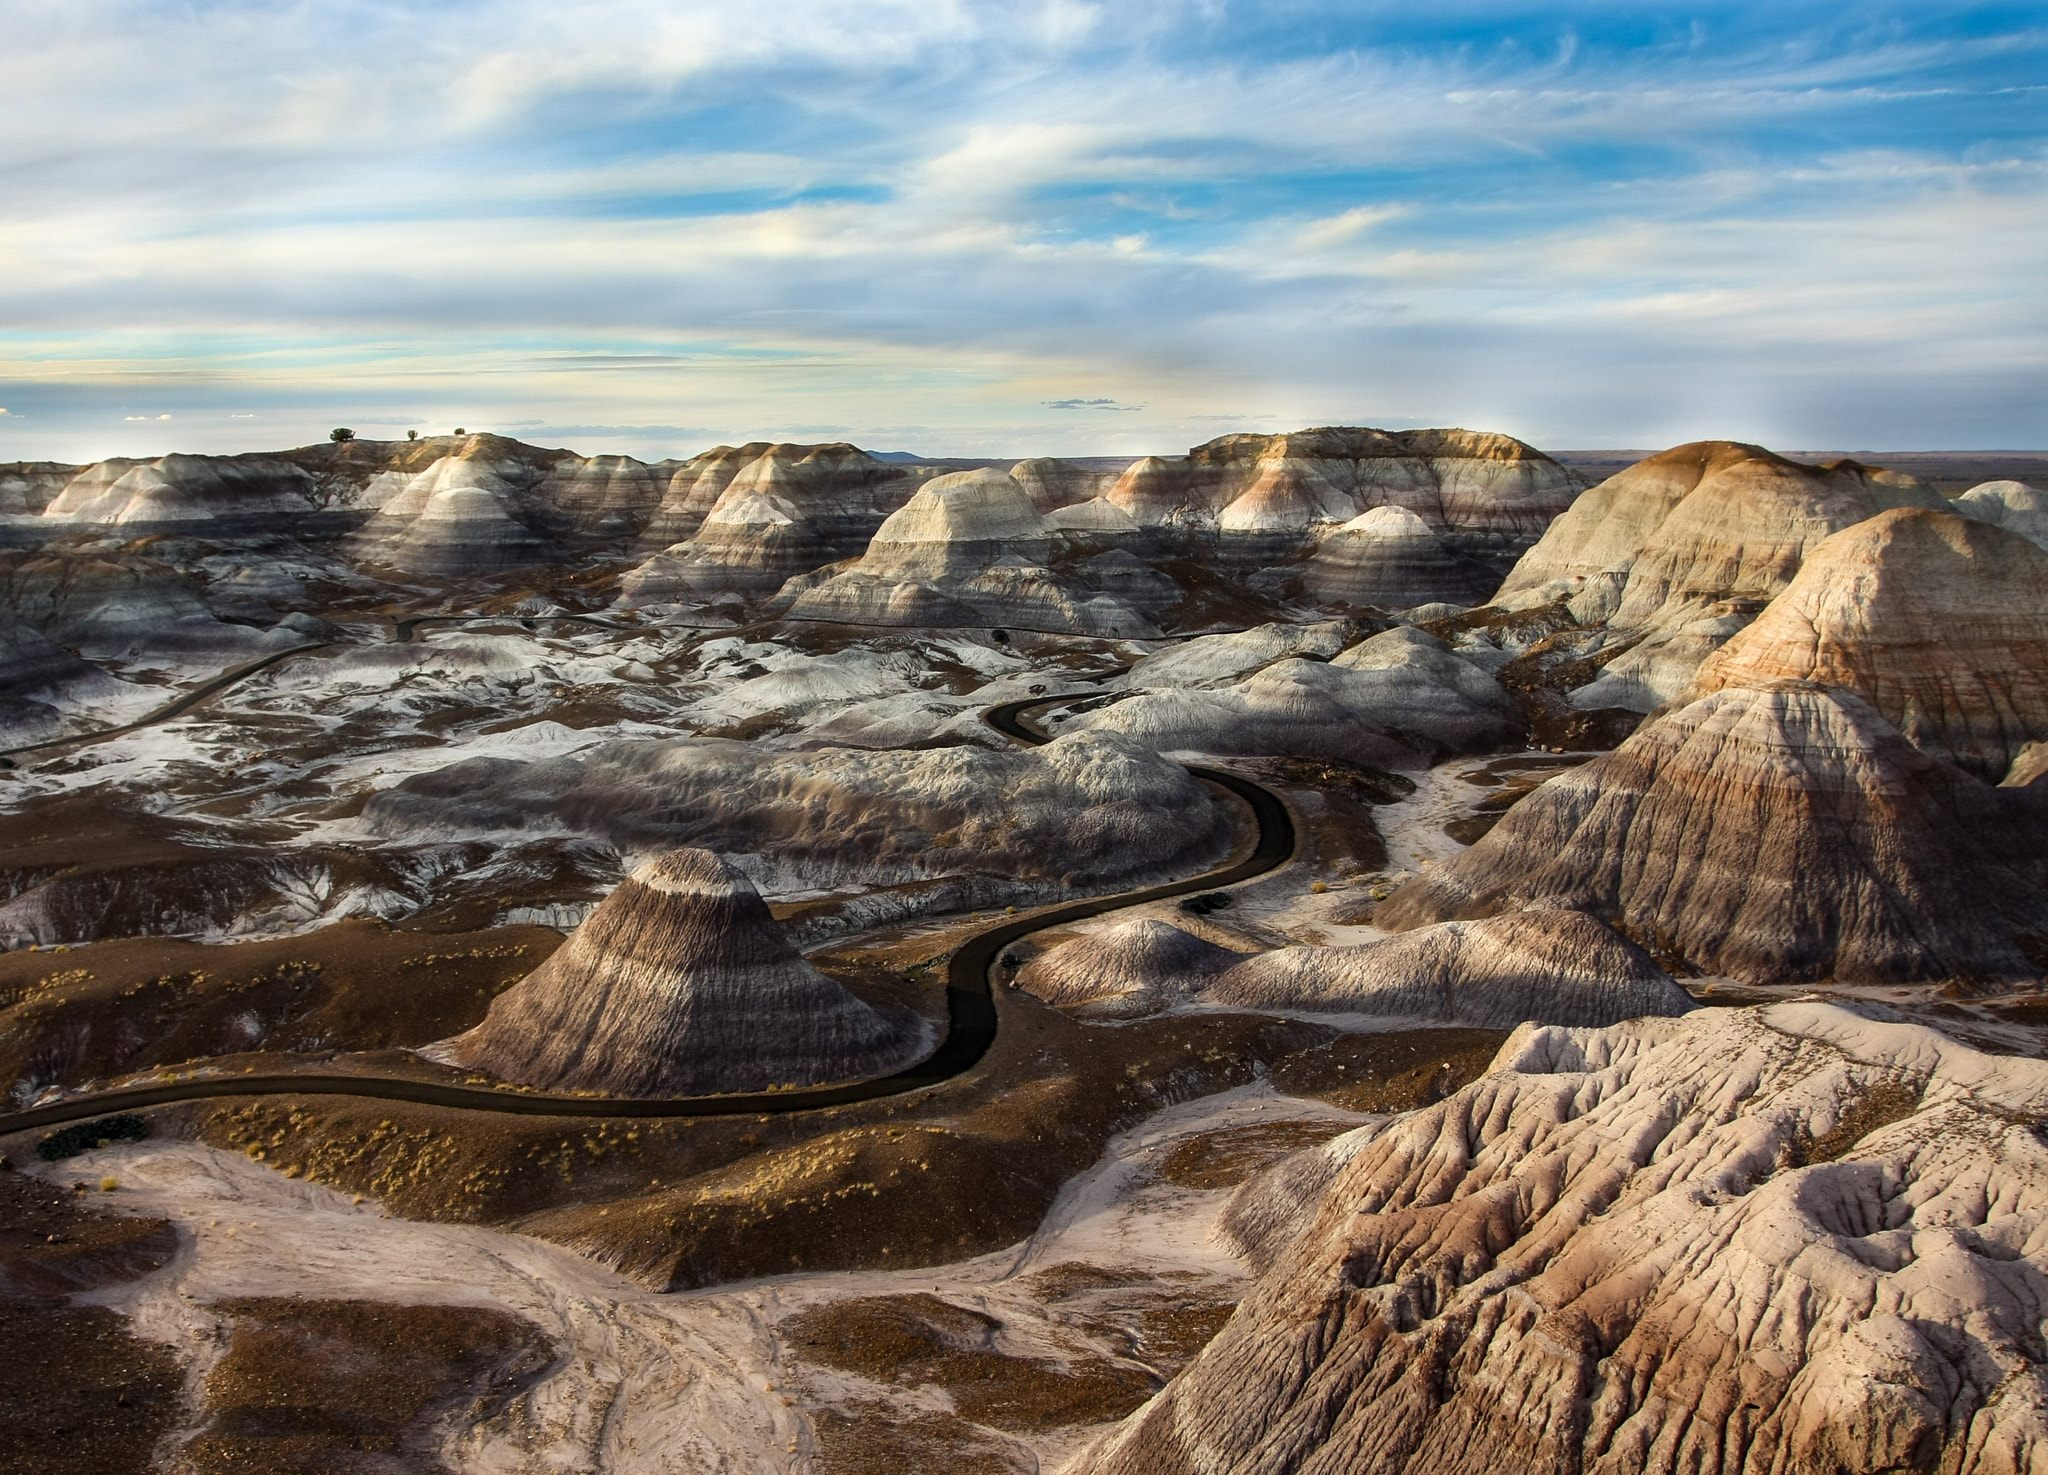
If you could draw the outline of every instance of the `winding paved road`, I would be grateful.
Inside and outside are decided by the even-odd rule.
[[[682,1098],[632,1099],[559,1096],[391,1078],[337,1074],[277,1074],[209,1077],[107,1092],[0,1116],[0,1135],[84,1120],[114,1112],[198,1099],[263,1095],[342,1095],[511,1114],[566,1117],[695,1117],[798,1112],[907,1093],[936,1086],[971,1069],[985,1054],[998,1033],[998,1012],[989,973],[1003,950],[1029,933],[1140,904],[1240,883],[1276,869],[1292,857],[1297,838],[1287,806],[1272,792],[1234,773],[1190,766],[1189,773],[1236,796],[1250,807],[1258,828],[1252,854],[1237,863],[1184,880],[1037,910],[977,932],[953,952],[947,974],[948,1032],[937,1050],[921,1062],[893,1075],[840,1085],[767,1093]],[[1015,740],[1036,746],[1048,740],[1022,722],[1027,709],[1071,699],[1054,695],[1001,704],[983,713],[990,725]]]

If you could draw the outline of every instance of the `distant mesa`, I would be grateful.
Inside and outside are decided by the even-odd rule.
[[[1997,788],[1919,752],[1859,696],[1805,682],[1784,681],[1759,688],[1727,687],[1645,726],[1613,752],[1552,778],[1518,803],[1472,848],[1403,886],[1376,911],[1375,924],[1391,930],[1559,904],[1611,919],[1697,970],[1759,984],[1832,980],[1847,985],[1951,980],[1986,986],[2039,978],[2035,957],[2048,937],[2048,851],[2042,846],[2043,800],[2030,788]]]
[[[1349,946],[1288,947],[1243,961],[1214,981],[1205,994],[1211,1002],[1235,1008],[1421,1017],[1484,1027],[1510,1027],[1527,1020],[1556,1025],[1599,1026],[1647,1016],[1677,1016],[1695,1007],[1693,1001],[1645,951],[1590,915],[1567,909],[1537,909],[1479,921],[1443,923],[1398,937]]]
[[[906,1013],[891,1017],[869,1007],[806,963],[788,941],[746,876],[708,850],[689,849],[661,856],[636,870],[540,968],[495,1000],[483,1024],[426,1052],[433,1058],[546,1090],[595,1092],[630,1097],[666,1097],[753,1091],[883,1074],[911,1063],[930,1048],[929,1031]]]
[[[1919,749],[1996,783],[2028,742],[2048,739],[2048,553],[2016,530],[1913,507],[1884,512],[1832,536],[1813,549],[1787,588],[1699,669],[1692,694],[1798,678],[1852,691],[1868,702]]]
[[[1361,427],[1325,427],[1278,435],[1230,434],[1196,447],[1180,463],[1152,457],[1133,464],[1107,495],[1143,525],[1208,522],[1224,532],[1293,533],[1320,523],[1342,524],[1375,507],[1397,507],[1415,513],[1434,531],[1536,535],[1587,485],[1581,476],[1520,441],[1497,434],[1459,430],[1385,431]]]
[[[860,559],[824,581],[793,589],[787,612],[799,618],[871,625],[960,623],[1109,635],[1157,635],[1149,620],[1113,596],[1086,589],[1054,573],[1046,564],[1052,549],[1051,531],[1023,487],[1006,472],[984,469],[946,474],[926,483],[877,530]]]

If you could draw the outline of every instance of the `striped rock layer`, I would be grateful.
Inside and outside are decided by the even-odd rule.
[[[885,1017],[809,966],[787,940],[744,875],[708,850],[679,850],[638,868],[545,964],[494,1001],[483,1024],[439,1048],[436,1058],[549,1090],[591,1090],[623,1096],[658,1097],[738,1092],[872,1076],[909,1064],[924,1048],[923,1032],[906,1020]]]
[[[1406,885],[1377,910],[1375,923],[1390,930],[1516,911],[1535,904],[1568,906],[1621,922],[1702,970],[1752,982],[1897,983],[1943,979],[1988,983],[2038,978],[2048,911],[2042,887],[2044,801],[2034,788],[1994,788],[1913,748],[1872,707],[1853,694],[1798,681],[1757,688],[1725,688],[1644,727],[1614,751],[1548,781],[1519,803],[1474,847]]]

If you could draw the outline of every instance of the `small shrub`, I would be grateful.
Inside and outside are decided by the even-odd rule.
[[[330,431],[330,440],[337,444],[344,444],[356,440],[356,433],[352,429],[345,427],[338,427]]]

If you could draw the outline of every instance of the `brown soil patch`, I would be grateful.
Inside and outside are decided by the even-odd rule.
[[[1577,753],[1565,755],[1521,755],[1497,761],[1460,775],[1464,781],[1486,791],[1471,807],[1469,813],[1444,825],[1443,833],[1462,844],[1472,845],[1485,836],[1512,807],[1559,772],[1588,762],[1590,755]]]
[[[944,1472],[948,1475],[1036,1475],[1038,1464],[1030,1455],[953,1414],[929,1412],[906,1418],[881,1401],[851,1401],[838,1407],[818,1410],[810,1415],[818,1446],[816,1469],[820,1475],[901,1475],[914,1471]]]
[[[1865,1137],[1883,1127],[1912,1115],[1919,1110],[1921,1092],[1899,1081],[1883,1081],[1848,1106],[1833,1129],[1817,1138],[1801,1131],[1790,1148],[1791,1166],[1798,1167],[1834,1161],[1847,1154]]]
[[[124,1317],[103,1307],[70,1305],[72,1294],[139,1278],[165,1264],[176,1250],[176,1232],[164,1221],[101,1215],[88,1209],[103,1198],[96,1184],[84,1191],[52,1186],[11,1169],[0,1169],[0,1346],[10,1350],[10,1369],[0,1380],[0,1449],[8,1450],[6,1469],[24,1475],[135,1475],[153,1469],[152,1450],[179,1418],[183,1373],[169,1348],[131,1335]]]
[[[1436,1028],[1372,1034],[1345,1034],[1324,1047],[1304,1052],[1274,1066],[1270,1078],[1275,1088],[1288,1094],[1324,1100],[1343,1109],[1364,1113],[1405,1111],[1438,1101],[1480,1077],[1510,1033],[1503,1030]]]
[[[232,1340],[204,1383],[207,1424],[182,1448],[182,1457],[200,1475],[324,1475],[337,1470],[394,1475],[436,1475],[446,1469],[435,1456],[447,1420],[458,1412],[466,1421],[487,1418],[510,1396],[529,1386],[555,1358],[549,1341],[532,1324],[494,1309],[265,1298],[222,1302],[217,1309],[233,1319]]]
[[[1148,1371],[1081,1353],[1060,1361],[1003,1354],[995,1345],[1003,1323],[985,1314],[920,1293],[842,1302],[804,1312],[781,1325],[786,1340],[804,1359],[905,1388],[934,1384],[948,1391],[961,1418],[1007,1431],[1035,1431],[1119,1419],[1150,1397],[1159,1385]]]
[[[1398,802],[1414,792],[1413,782],[1401,776],[1368,767],[1332,760],[1286,757],[1258,760],[1247,765],[1248,769],[1286,792],[1305,821],[1319,874],[1349,876],[1385,869],[1389,854],[1372,813],[1373,806]]]
[[[421,1045],[477,1024],[495,995],[540,964],[564,939],[547,927],[511,927],[469,934],[396,932],[376,921],[352,920],[299,936],[217,946],[149,936],[82,945],[65,950],[0,954],[0,1084],[74,1084],[197,1059],[265,1052],[368,1050]]]
[[[1344,1125],[1325,1121],[1301,1120],[1246,1125],[1203,1134],[1184,1141],[1167,1157],[1157,1172],[1161,1178],[1181,1186],[1205,1190],[1235,1186],[1280,1158],[1330,1139],[1347,1129]]]

